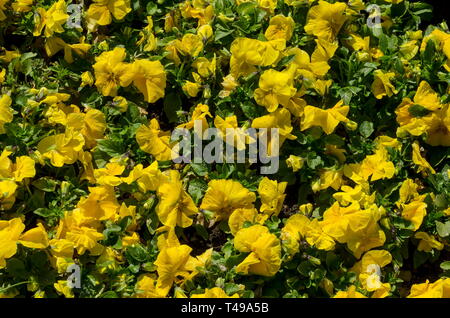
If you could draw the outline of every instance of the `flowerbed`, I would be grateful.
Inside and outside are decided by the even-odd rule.
[[[373,297],[450,297],[449,237],[450,233],[450,96],[450,33],[445,22],[432,20],[432,7],[424,1],[381,0],[375,1],[216,0],[158,1],[121,0],[67,1],[0,0],[0,150],[0,297]],[[216,141],[240,151],[250,145],[252,137],[240,134],[246,129],[256,129],[255,139],[266,141],[257,151],[278,160],[274,171],[264,174],[260,160],[176,161],[174,155],[181,141],[173,137],[174,130],[202,133],[208,128],[216,128]],[[206,152],[207,145],[191,147]]]

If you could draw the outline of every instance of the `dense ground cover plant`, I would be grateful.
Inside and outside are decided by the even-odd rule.
[[[188,0],[184,1],[98,0],[81,2],[58,0],[0,0],[0,297],[450,297],[449,239],[450,235],[450,88],[450,34],[446,22],[433,20],[432,7],[424,1],[382,0],[373,1],[277,0]],[[280,167],[276,174],[261,175],[258,163],[174,163],[170,156],[175,143],[170,134],[176,127],[193,130],[195,119],[224,133],[226,128],[280,128]],[[67,280],[73,268],[82,269],[76,285]]]

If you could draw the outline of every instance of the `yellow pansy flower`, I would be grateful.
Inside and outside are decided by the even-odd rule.
[[[135,296],[133,297],[140,298],[163,298],[166,296],[164,292],[163,294],[157,287],[156,289],[157,280],[149,274],[144,274],[139,277],[137,282],[135,286]]]
[[[131,235],[127,235],[122,237],[122,245],[125,247],[135,245],[140,243],[140,239],[139,235],[135,232],[134,231]]]
[[[291,114],[287,109],[283,108],[279,108],[271,113],[267,115],[253,119],[251,127],[254,128],[263,128],[267,129],[267,147],[268,149],[267,154],[270,154],[272,149],[272,142],[271,129],[274,128],[278,129],[279,137],[279,146],[280,148],[286,139],[295,140],[297,137],[291,134],[293,130],[291,119]],[[260,132],[260,138],[262,136]]]
[[[84,38],[80,38],[80,43],[72,44],[68,44],[60,38],[55,36],[53,36],[46,39],[45,48],[47,54],[50,58],[61,50],[64,50],[64,58],[66,62],[70,63],[74,63],[73,52],[74,52],[81,57],[85,57],[92,45],[84,43]]]
[[[389,161],[388,154],[387,150],[384,148],[380,148],[375,151],[375,154],[367,156],[361,163],[357,164],[352,164],[344,165],[344,175],[354,181],[355,183],[360,184],[366,183],[370,179],[371,182],[382,179],[389,179],[394,177],[396,170],[393,162]]]
[[[334,239],[330,236],[323,230],[323,226],[321,222],[317,219],[313,219],[307,226],[306,231],[305,238],[308,243],[318,249],[328,251],[335,249],[335,243]]]
[[[198,104],[193,111],[192,114],[190,121],[186,123],[178,125],[177,128],[183,128],[190,129],[194,128],[195,121],[198,120],[202,122],[202,129],[205,130],[209,127],[208,126],[207,117],[212,117],[211,113],[209,111],[209,106],[204,104]]]
[[[121,96],[115,96],[113,99],[112,105],[118,109],[119,111],[123,113],[127,111],[128,107],[128,102],[126,98]]]
[[[245,222],[256,223],[262,224],[266,221],[269,216],[267,215],[261,214],[254,208],[239,208],[233,211],[228,219],[228,223],[231,233],[234,235],[243,227]]]
[[[95,169],[94,172],[94,176],[98,184],[101,185],[117,186],[121,184],[122,180],[120,177],[125,170],[125,166],[120,164],[116,162],[111,162],[106,164],[105,168]]]
[[[144,95],[144,100],[150,103],[154,103],[165,95],[166,80],[166,76],[164,68],[160,61],[155,61],[141,60],[137,59],[133,64],[133,85],[137,87],[140,92]]]
[[[98,25],[109,25],[112,21],[112,17],[118,20],[122,20],[129,12],[131,12],[130,0],[93,0],[93,3],[89,7],[87,11],[86,16],[89,31],[94,31]]]
[[[117,200],[115,195],[113,186],[106,186],[89,187],[89,195],[80,199],[77,205],[77,209],[78,208],[83,217],[83,221],[90,223],[105,220],[113,220],[116,218],[116,214],[120,206]]]
[[[188,96],[192,97],[196,97],[199,93],[202,87],[202,85],[201,84],[196,82],[186,81],[184,85],[183,84],[182,89]]]
[[[0,247],[0,268],[4,268],[6,265],[6,259],[10,258],[16,254],[17,250],[17,244],[19,243],[26,247],[31,248],[44,249],[49,245],[47,233],[42,225],[40,224],[35,228],[29,230],[22,234],[25,228],[25,226],[20,218],[15,218],[8,221],[0,220],[0,240],[2,243]]]
[[[11,4],[12,7],[15,12],[27,12],[31,11],[31,6],[33,5],[34,1],[35,0],[17,0]]]
[[[56,167],[61,167],[65,164],[72,164],[77,161],[79,154],[83,147],[85,142],[83,135],[79,132],[73,129],[68,129],[62,134],[52,135],[41,140],[37,146],[37,149],[43,157],[49,159],[52,165]]]
[[[194,18],[198,20],[198,24],[199,26],[207,24],[211,21],[214,16],[214,7],[206,1],[193,1],[189,0],[183,2],[181,6],[181,13],[184,18]]]
[[[255,194],[244,187],[238,181],[230,180],[213,180],[208,183],[208,188],[202,201],[200,208],[211,211],[215,213],[216,220],[228,219],[233,211],[239,208],[253,208],[253,203],[256,199]]]
[[[191,280],[193,278],[199,273],[197,268],[204,268],[208,263],[211,257],[212,249],[206,250],[203,254],[196,257],[189,256],[192,250],[193,249],[186,245],[167,246],[161,250],[154,264],[157,266],[158,280],[156,286],[159,294],[166,295],[174,283],[183,283],[187,280]]]
[[[432,146],[439,146],[450,147],[450,105],[447,104],[440,109],[432,113],[430,117],[426,118],[427,132],[427,138],[426,142]]]
[[[412,155],[412,159],[414,163],[418,166],[418,172],[423,172],[424,174],[428,174],[428,172],[432,174],[435,174],[436,172],[421,154],[420,147],[419,143],[416,140],[412,145],[413,150]]]
[[[333,194],[333,198],[335,198],[342,206],[346,206],[354,202],[358,202],[363,207],[369,206],[374,203],[375,199],[375,192],[370,196],[369,191],[367,184],[359,184],[354,187],[343,185],[341,187],[341,192],[337,192]]]
[[[293,172],[296,172],[302,168],[304,164],[305,159],[301,157],[293,155],[290,155],[286,161],[287,167],[292,169]]]
[[[426,252],[430,252],[434,249],[438,250],[442,250],[444,248],[444,244],[440,242],[433,236],[425,232],[417,232],[413,237],[420,240],[419,244],[416,250]]]
[[[347,246],[357,258],[361,256],[361,254],[369,250],[383,245],[386,240],[386,236],[382,229],[377,224],[376,218],[373,218],[368,224],[366,228],[360,231],[353,233],[348,234]]]
[[[418,41],[416,40],[412,40],[404,43],[400,46],[399,50],[402,55],[404,59],[408,61],[412,59],[416,56],[419,51]]]
[[[3,124],[12,122],[13,118],[13,109],[11,108],[12,100],[10,96],[8,95],[2,95],[0,99],[0,134],[2,134],[6,133],[6,131]]]
[[[179,172],[176,170],[170,170],[170,181],[164,182],[158,187],[157,194],[159,198],[159,202],[156,208],[156,212],[160,221],[165,225],[171,227],[179,226],[184,228],[192,225],[193,220],[189,217],[198,213],[198,209],[191,197],[183,188],[183,184],[180,178]]]
[[[212,37],[214,33],[213,29],[209,24],[205,24],[200,26],[197,31],[197,34],[202,37],[203,42],[205,42]]]
[[[204,46],[203,41],[201,36],[194,34],[189,33],[184,35],[181,41],[177,42],[177,47],[181,53],[185,55],[189,55],[195,58],[196,57],[203,51]]]
[[[230,96],[231,93],[235,91],[235,90],[239,85],[239,84],[234,77],[230,74],[223,78],[223,80],[221,84],[223,88],[219,93],[219,97],[222,98],[224,98]]]
[[[73,290],[68,285],[68,281],[66,280],[59,280],[53,285],[58,294],[63,295],[64,295],[65,298],[74,298]]]
[[[346,242],[348,239],[347,235],[351,232],[357,232],[365,229],[371,219],[371,214],[361,209],[358,202],[354,201],[349,207],[342,207],[336,202],[328,209],[324,213],[322,223],[321,221],[322,230],[333,238],[342,243]]]
[[[105,52],[95,58],[96,62],[93,66],[96,80],[95,84],[104,96],[116,96],[119,86],[126,87],[132,82],[134,75],[134,68],[128,64],[123,62],[126,56],[126,50],[122,47],[116,47],[111,51]]]
[[[56,2],[47,10],[43,8],[37,8],[37,13],[35,16],[35,28],[33,34],[35,36],[40,36],[43,30],[45,37],[51,37],[55,32],[60,33],[64,32],[64,28],[62,27],[67,21],[69,17],[67,13],[67,8],[66,4],[64,0],[60,0]]]
[[[355,285],[351,285],[346,291],[338,291],[336,294],[333,298],[367,298],[366,296],[357,291],[356,292],[356,287]]]
[[[351,269],[351,271],[356,272],[358,275],[359,280],[364,289],[371,292],[374,292],[371,297],[374,298],[383,298],[388,296],[391,288],[389,283],[381,283],[381,268],[386,266],[392,262],[392,255],[388,251],[382,250],[373,250],[365,253],[359,262],[356,263]]]
[[[92,86],[94,83],[94,78],[90,71],[86,71],[81,74],[81,83],[80,87],[88,86]]]
[[[391,81],[395,76],[395,73],[391,72],[386,73],[381,70],[376,70],[374,73],[374,81],[372,84],[372,92],[377,99],[381,99],[385,96],[391,97],[393,95],[398,93]]]
[[[259,82],[259,87],[254,92],[255,101],[260,105],[265,107],[270,112],[275,111],[279,105],[287,106],[291,98],[295,96],[296,90],[293,85],[293,78],[290,72],[281,72],[271,69],[264,72],[261,76]]]
[[[192,65],[202,77],[206,78],[210,76],[214,76],[216,71],[216,59],[215,57],[211,59],[211,61],[206,58],[202,57],[200,57],[196,59]]]
[[[125,183],[130,184],[136,181],[141,191],[145,192],[150,191],[156,191],[163,180],[163,177],[160,170],[158,168],[158,161],[154,161],[153,163],[145,168],[144,169],[142,164],[136,165],[130,173],[128,177],[122,179]]]
[[[11,209],[15,201],[15,194],[18,187],[18,186],[15,181],[9,180],[2,180],[4,181],[0,181],[0,206],[2,209],[7,210]]]
[[[281,249],[280,242],[274,234],[271,234],[267,228],[261,225],[254,225],[248,228],[244,228],[238,231],[234,239],[234,246],[238,251],[250,253],[236,268],[236,272],[246,275],[251,274],[266,276],[274,276],[278,271],[281,264]]]
[[[328,41],[333,42],[347,19],[345,12],[347,6],[344,2],[339,2],[332,4],[326,1],[320,0],[318,5],[314,6],[308,11],[307,22],[305,26],[305,30],[307,34],[311,34]]]
[[[406,202],[412,201],[419,196],[418,191],[418,184],[415,183],[414,180],[408,178],[403,181],[401,186],[399,190],[399,199],[396,203],[397,206],[401,206],[401,204],[408,203]]]
[[[286,17],[282,15],[278,15],[271,18],[269,23],[269,27],[265,30],[265,36],[267,40],[283,39],[289,41],[292,37],[295,24],[294,20],[290,17]]]
[[[226,142],[232,142],[228,144],[240,150],[245,150],[245,144],[250,142],[251,137],[246,135],[244,129],[239,127],[237,117],[235,115],[227,117],[224,119],[217,115],[214,120],[214,126],[219,129],[218,134],[220,138]]]
[[[320,169],[320,174],[319,179],[315,180],[312,184],[312,190],[315,192],[327,189],[327,188],[332,187],[333,189],[338,190],[341,186],[343,182],[342,178],[343,174],[343,170],[341,169],[336,170],[332,169]]]
[[[401,215],[404,219],[411,221],[414,227],[414,231],[418,230],[420,227],[426,214],[427,214],[426,207],[427,209],[427,203],[423,202],[424,197],[420,197],[415,200],[409,203],[404,205],[402,210]]]
[[[232,54],[230,62],[230,74],[236,79],[242,76],[246,76],[257,70],[255,66],[272,66],[280,57],[281,51],[284,50],[286,45],[285,40],[279,39],[265,42],[254,39],[244,38],[238,38],[233,41],[230,50]]]
[[[445,127],[445,111],[440,111],[438,116],[432,116],[435,114],[429,112],[437,111],[443,107],[437,94],[426,81],[422,81],[415,95],[413,100],[408,98],[404,98],[401,104],[397,108],[395,112],[397,116],[397,121],[400,126],[397,131],[397,136],[403,136],[407,132],[414,136],[419,136],[424,133],[432,130],[432,126],[436,125]],[[440,115],[444,115],[443,124],[439,123]]]
[[[300,246],[299,241],[305,238],[308,231],[310,220],[304,215],[299,214],[295,214],[288,218],[284,226],[281,231],[281,239],[283,246],[287,249],[290,258],[294,255],[299,252]]]
[[[414,284],[412,285],[410,293],[406,298],[450,298],[450,278],[441,278],[430,284],[428,278],[425,283],[419,284]]]
[[[70,241],[63,239],[51,239],[49,243],[51,250],[52,255],[59,258],[67,258],[71,259],[73,257],[74,247],[73,243]]]
[[[351,121],[347,117],[349,110],[349,106],[344,105],[344,103],[341,99],[333,108],[323,109],[312,106],[306,106],[304,110],[304,116],[301,123],[301,130],[303,131],[307,129],[312,127],[317,126],[321,127],[326,134],[331,134],[335,129],[340,122],[346,123]]]
[[[17,58],[21,56],[20,52],[18,50],[10,51],[6,50],[5,48],[1,47],[1,50],[0,61],[2,61],[6,63],[8,63]]]
[[[279,183],[275,180],[271,180],[265,176],[259,184],[258,188],[258,192],[260,196],[261,200],[261,204],[260,211],[265,214],[272,215],[278,215],[283,205],[284,200],[286,196],[285,191],[287,186],[287,182],[281,182]]]
[[[5,80],[6,73],[6,69],[2,69],[0,72],[0,84],[3,84]]]
[[[154,156],[156,160],[160,161],[164,161],[171,160],[172,156],[172,149],[170,141],[170,137],[171,135],[170,131],[162,131],[157,120],[155,119],[151,119],[148,125],[141,125],[136,132],[136,139],[141,149],[146,152]]]
[[[147,25],[139,34],[141,38],[137,41],[136,45],[142,45],[144,44],[143,50],[146,51],[153,51],[156,49],[157,45],[157,40],[153,32],[153,20],[151,16],[147,16]]]
[[[99,232],[95,229],[84,226],[76,227],[78,226],[74,226],[67,230],[65,235],[65,239],[72,242],[77,251],[80,255],[84,254],[86,251],[90,251],[91,255],[100,255],[103,249],[102,245],[97,242],[105,238],[103,234]]]
[[[85,114],[81,113],[75,113],[67,115],[67,122],[66,126],[70,129],[72,128],[81,132],[85,140],[85,145],[89,148],[93,148],[97,143],[97,139],[104,139],[104,133],[106,129],[106,116],[100,110],[94,109],[88,109]]]

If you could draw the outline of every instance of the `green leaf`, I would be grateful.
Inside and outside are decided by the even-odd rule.
[[[389,53],[388,52],[389,44],[389,37],[386,35],[385,34],[381,34],[379,38],[379,47],[381,51],[385,54]]]
[[[362,136],[366,138],[370,137],[374,131],[374,126],[372,122],[364,121],[360,124],[359,129],[359,131]]]
[[[215,33],[215,40],[216,42],[221,40],[221,39],[226,37],[230,35],[235,31],[233,30],[226,30],[228,31],[221,30],[217,30]]]
[[[103,140],[98,140],[97,148],[101,151],[112,157],[118,156],[123,154],[125,151],[124,147],[121,141],[116,139],[101,139]]]
[[[450,270],[450,261],[444,261],[446,262],[442,262],[440,265],[441,269],[445,270],[447,270],[445,271]]]
[[[344,145],[345,143],[345,141],[339,136],[335,134],[330,134],[332,135],[328,135],[324,138],[325,144],[334,145],[340,147]]]
[[[177,112],[181,110],[182,108],[182,103],[181,99],[180,94],[174,93],[170,93],[165,97],[164,102],[164,107],[163,105],[164,112],[169,120],[170,124],[171,123],[177,122],[178,119]]]
[[[289,55],[282,58],[278,63],[278,67],[283,67],[289,64],[295,59],[296,55],[295,54],[293,55]]]
[[[244,2],[239,5],[236,10],[239,15],[248,15],[252,14],[255,10],[256,8],[256,4],[252,2]]]
[[[11,258],[13,259],[8,260],[6,269],[8,273],[15,277],[19,279],[25,279],[28,275],[28,273],[23,262],[20,260],[15,258]]]
[[[137,245],[133,245],[128,247],[126,251],[126,255],[127,253],[130,257],[138,262],[142,262],[146,261],[148,255],[148,251],[141,245],[139,244]]]
[[[247,102],[249,103],[243,103],[241,106],[241,108],[244,114],[248,119],[253,119],[262,116],[262,112],[263,108],[260,106],[258,106],[253,103]]]
[[[297,268],[297,271],[302,275],[306,277],[309,277],[311,272],[314,270],[314,267],[310,262],[306,261],[302,261]]]
[[[311,169],[315,169],[322,164],[323,164],[322,158],[316,154],[314,153],[309,153],[307,156],[306,160],[307,164]]]
[[[119,297],[115,291],[108,291],[104,293],[101,296],[101,298],[119,298]]]
[[[206,163],[201,163],[197,164],[195,163],[191,163],[190,165],[193,171],[199,176],[205,176],[209,173],[208,166]]]
[[[447,223],[442,223],[438,221],[436,221],[436,228],[438,233],[440,237],[444,238],[450,235],[450,221],[445,222]]]
[[[43,177],[41,178],[36,180],[32,182],[32,185],[37,188],[43,191],[48,192],[54,192],[56,188],[57,184],[57,182],[56,181],[51,179],[48,177]]]
[[[429,259],[430,255],[429,253],[419,252],[420,251],[415,251],[413,259],[413,264],[415,269],[416,269],[422,265]]]
[[[151,2],[148,3],[146,7],[147,14],[150,16],[154,15],[157,12],[158,8],[156,3],[151,1]]]
[[[428,41],[424,52],[423,54],[424,60],[424,62],[431,64],[435,55],[436,49],[434,42],[435,41]]]
[[[415,104],[408,108],[408,111],[412,116],[417,117],[423,117],[429,114],[431,111],[421,105]]]
[[[197,205],[203,196],[207,188],[207,186],[206,182],[202,179],[195,179],[191,181],[190,180],[188,187],[188,192],[191,196]]]
[[[205,227],[200,224],[195,224],[194,226],[197,234],[201,236],[204,240],[208,240],[209,236],[209,235]]]
[[[151,212],[153,213],[150,213],[148,218],[146,221],[146,225],[151,235],[154,235],[159,224],[159,220],[157,215],[155,211]]]

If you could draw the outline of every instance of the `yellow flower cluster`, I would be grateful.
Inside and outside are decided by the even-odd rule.
[[[450,32],[445,22],[422,31],[417,27],[427,10],[416,10],[409,1],[395,0],[209,0],[158,1],[94,0],[79,6],[64,0],[0,0],[0,111],[0,297],[123,297],[146,298],[328,297],[341,298],[450,297],[450,151]],[[226,160],[174,162],[182,143],[173,133],[180,130],[191,133],[188,155],[211,147],[200,142],[208,139],[219,145]],[[241,161],[226,152],[230,149],[243,152],[256,140],[260,146],[257,157]],[[263,153],[280,161],[276,174],[262,175]],[[67,271],[76,266],[84,271],[75,287],[65,279]],[[250,130],[258,131],[253,137],[245,133]]]

